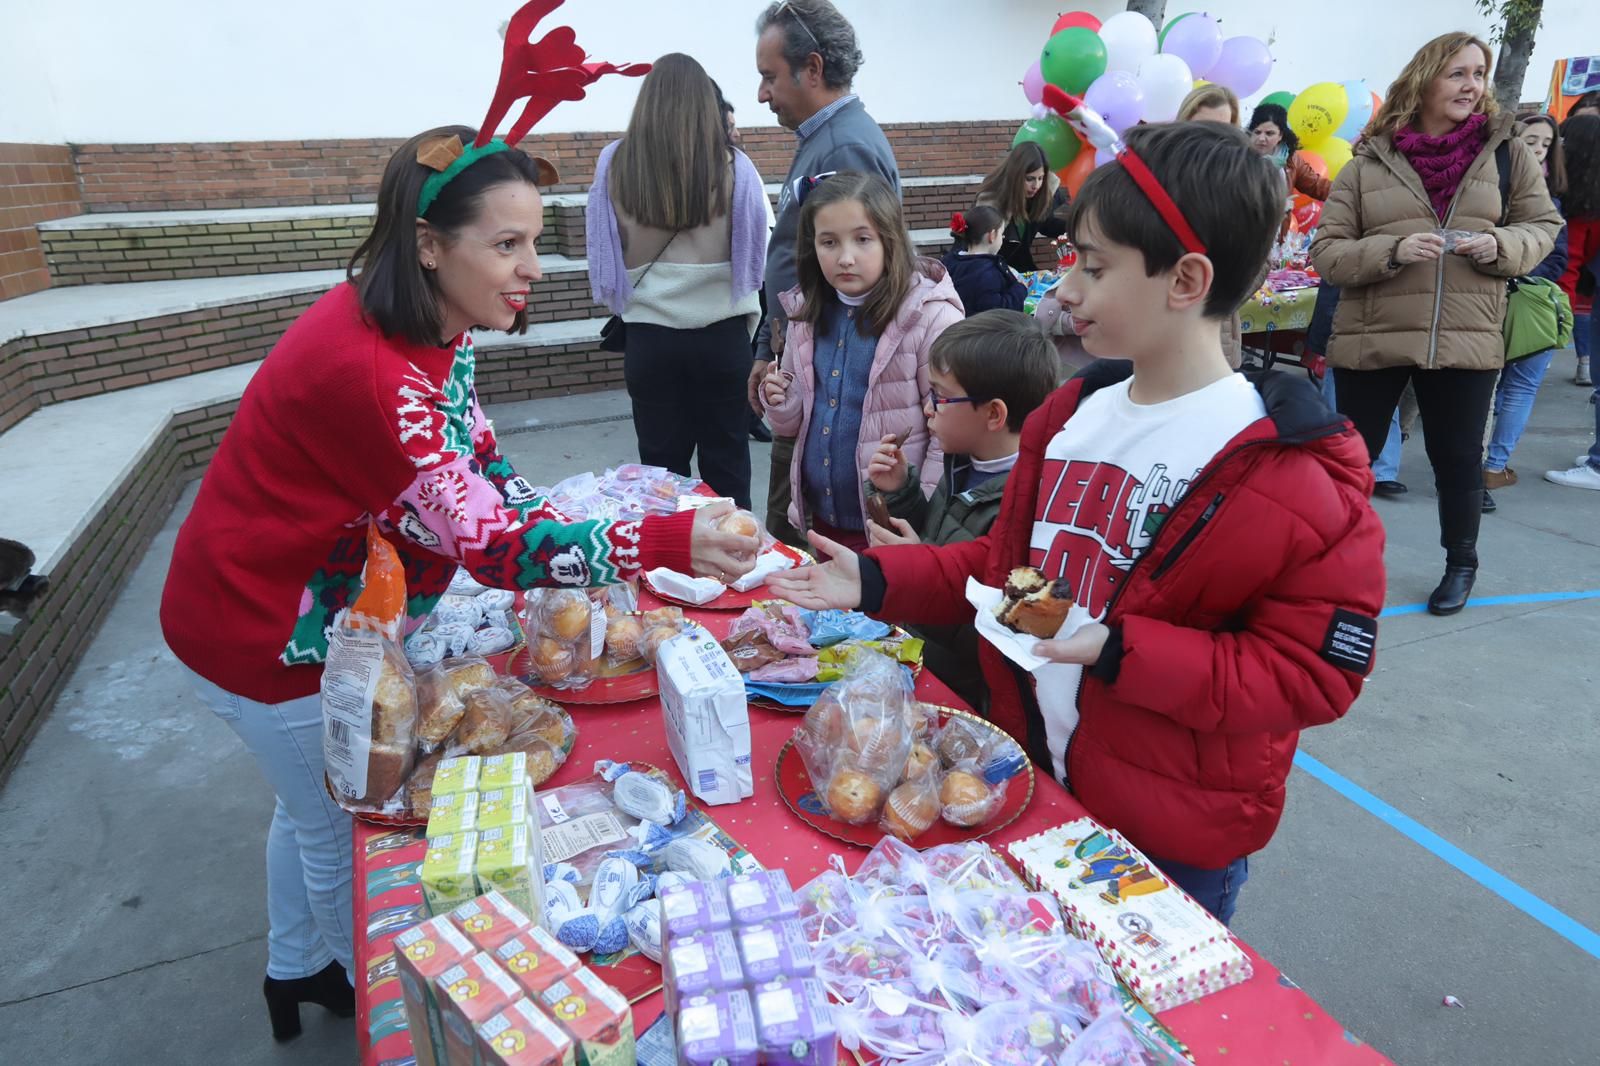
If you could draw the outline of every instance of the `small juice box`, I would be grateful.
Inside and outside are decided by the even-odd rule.
[[[660,894],[663,928],[668,938],[727,929],[731,926],[732,920],[725,888],[721,880],[708,881],[695,881],[669,888]]]
[[[420,871],[420,877],[426,902],[431,915],[447,915],[449,911],[476,897],[479,893],[474,870],[479,836],[475,831],[430,839]]]
[[[480,832],[490,829],[518,825],[537,825],[532,786],[525,780],[519,783],[490,791],[480,791],[478,798],[477,827]]]
[[[523,751],[506,754],[484,757],[477,787],[485,791],[510,787],[525,782],[531,782],[527,767],[527,755]]]
[[[478,1028],[478,1038],[481,1061],[487,1066],[575,1066],[575,1043],[528,999],[520,999]]]
[[[477,1027],[508,1007],[521,996],[517,986],[487,953],[478,952],[434,978],[434,991],[440,1002],[447,1066],[476,1066]]]
[[[528,997],[536,997],[557,980],[576,971],[580,965],[578,957],[537,924],[533,925],[505,942],[494,952],[496,960],[513,978]]]
[[[635,1041],[631,1009],[621,994],[601,980],[588,967],[580,967],[576,972],[553,983],[539,997],[540,1004],[576,1042],[579,1066],[635,1066]]]
[[[429,839],[440,836],[455,835],[476,830],[479,800],[478,792],[470,791],[437,796],[432,800],[426,834]]]
[[[442,760],[436,768],[432,789],[435,800],[443,796],[479,790],[479,781],[483,760],[480,756],[470,755],[456,757]]]
[[[461,905],[450,913],[451,920],[473,943],[478,950],[492,953],[504,943],[532,925],[532,921],[526,914],[497,891],[490,890],[482,896]]]
[[[746,990],[737,990],[693,997],[685,1003],[677,1017],[678,1060],[686,1066],[754,1066],[759,1060],[755,1015]]]
[[[433,991],[433,979],[473,954],[472,945],[445,916],[430,919],[401,933],[394,941],[394,954],[415,1055],[420,1066],[440,1066],[444,1063],[443,1032],[438,1001]]]
[[[544,860],[539,832],[527,823],[487,830],[479,834],[476,859],[476,873],[483,888],[497,890],[530,917],[544,915],[543,875]]]

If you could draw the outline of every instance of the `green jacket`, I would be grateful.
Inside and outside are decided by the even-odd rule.
[[[968,492],[954,493],[953,488],[957,472],[971,463],[966,456],[946,456],[944,473],[931,499],[922,496],[918,469],[911,465],[904,489],[884,494],[867,482],[866,494],[882,496],[892,516],[904,520],[916,530],[923,543],[940,545],[973,540],[987,533],[999,514],[1003,492],[1009,473],[994,477]],[[978,635],[974,626],[919,626],[913,631],[925,640],[924,665],[981,713],[987,707],[988,693],[978,661]]]

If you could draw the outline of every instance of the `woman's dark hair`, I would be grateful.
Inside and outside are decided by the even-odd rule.
[[[978,204],[971,207],[962,215],[965,225],[963,230],[959,233],[952,227],[951,236],[956,249],[963,251],[969,249],[973,242],[1004,226],[1004,220],[997,209],[986,204]]]
[[[968,396],[981,403],[999,399],[1006,404],[1008,430],[1019,433],[1027,416],[1041,405],[1058,384],[1058,363],[1055,348],[1036,318],[1014,310],[992,309],[955,323],[939,335],[929,351],[929,367],[954,378]]]
[[[1251,132],[1264,123],[1271,122],[1279,128],[1282,139],[1281,143],[1286,147],[1289,154],[1293,155],[1299,148],[1298,138],[1290,126],[1285,108],[1277,104],[1263,103],[1258,105],[1253,109],[1247,129]]]
[[[1213,281],[1202,311],[1207,318],[1226,319],[1255,288],[1283,215],[1283,180],[1280,168],[1251,148],[1245,132],[1215,122],[1145,124],[1128,129],[1123,138],[1153,173],[1200,240],[1213,267]],[[1081,188],[1068,222],[1068,239],[1079,245],[1086,238],[1139,249],[1148,275],[1152,277],[1175,266],[1186,253],[1182,243],[1123,166],[1114,163],[1095,169]]]
[[[977,200],[995,207],[1007,220],[1041,222],[1050,216],[1053,197],[1050,169],[1044,149],[1037,142],[1025,141],[1014,145],[1001,165],[985,177],[977,194]],[[1031,198],[1026,194],[1024,181],[1027,175],[1035,171],[1044,171],[1044,180]]]
[[[915,247],[906,228],[899,197],[883,178],[875,174],[845,171],[828,177],[814,186],[801,206],[796,245],[796,270],[803,303],[792,319],[816,326],[826,307],[836,302],[834,292],[823,273],[816,248],[816,216],[824,207],[848,201],[860,202],[883,247],[883,275],[860,309],[859,323],[865,333],[878,338],[891,325],[912,287],[917,258]]]
[[[436,171],[416,161],[421,141],[453,134],[469,147],[478,132],[467,126],[444,126],[423,132],[404,143],[388,161],[379,185],[375,224],[347,263],[347,277],[356,285],[364,315],[386,336],[402,338],[413,344],[439,345],[450,340],[441,336],[445,315],[435,275],[421,266],[417,241],[417,208],[423,183]],[[445,241],[453,240],[462,228],[476,219],[484,196],[494,186],[519,180],[535,187],[554,176],[547,163],[514,148],[481,157],[446,184],[426,211],[425,220]],[[518,312],[510,332],[526,332],[527,310]]]
[[[1600,113],[1600,90],[1594,90],[1583,94],[1573,103],[1568,112],[1569,118],[1573,112],[1586,108],[1595,109]]]
[[[1568,219],[1600,217],[1600,115],[1585,114],[1570,118],[1563,124],[1562,131],[1567,190],[1563,203],[1563,212]]]
[[[1567,183],[1562,137],[1559,126],[1555,119],[1547,114],[1534,114],[1519,119],[1519,126],[1524,127],[1536,124],[1543,124],[1549,127],[1551,135],[1551,142],[1543,165],[1548,191],[1553,199],[1561,197],[1565,194]]]

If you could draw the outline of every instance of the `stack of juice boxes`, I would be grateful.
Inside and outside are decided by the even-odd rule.
[[[395,941],[395,955],[417,1064],[427,1066],[632,1066],[636,1059],[632,1012],[622,995],[598,977],[503,894],[491,891],[402,933]]]
[[[835,1066],[838,1034],[824,985],[817,979],[808,942],[798,920],[798,906],[786,876],[780,869],[675,886],[662,893],[664,991],[667,1011],[675,1018],[677,1061],[682,1066],[752,1066],[758,1062],[785,1066]]]
[[[428,849],[419,875],[430,914],[439,917],[486,891],[496,890],[529,915],[543,915],[543,853],[534,793],[524,752],[490,757],[466,756],[441,761],[434,777],[432,802],[427,829]]]

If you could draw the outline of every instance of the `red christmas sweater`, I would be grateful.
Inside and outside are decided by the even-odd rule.
[[[247,387],[177,540],[160,610],[164,637],[179,660],[226,691],[260,702],[277,703],[317,692],[332,618],[359,591],[367,521],[374,518],[406,566],[409,619],[421,620],[442,595],[459,564],[491,588],[609,585],[659,565],[689,572],[691,513],[630,522],[568,521],[541,499],[500,454],[493,432],[476,400],[472,338],[464,333],[449,347],[420,346],[385,336],[362,317],[356,289],[346,282],[323,296],[287,330]]]

